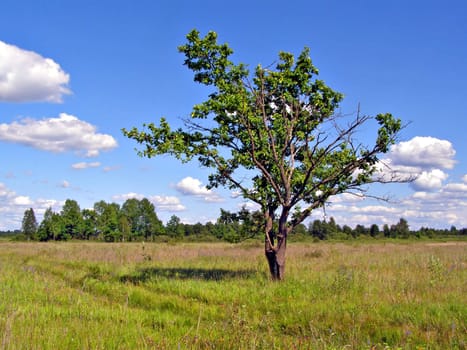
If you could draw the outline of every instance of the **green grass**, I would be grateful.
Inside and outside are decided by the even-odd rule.
[[[287,274],[285,282],[275,283],[268,280],[266,263],[261,246],[254,243],[231,245],[220,243],[175,244],[31,243],[0,242],[0,349],[295,349],[466,349],[467,291],[467,246],[466,242],[374,243],[348,243],[290,244],[288,249]]]

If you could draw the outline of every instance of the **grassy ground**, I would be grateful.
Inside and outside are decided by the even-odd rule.
[[[467,345],[467,242],[427,242],[404,244],[386,242],[370,243],[348,243],[290,244],[288,248],[287,279],[280,283],[269,282],[261,246],[253,243],[239,245],[215,244],[171,244],[35,243],[10,243],[2,241],[0,245],[0,349],[400,349],[465,349]]]

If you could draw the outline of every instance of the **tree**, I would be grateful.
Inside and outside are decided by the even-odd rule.
[[[94,210],[97,215],[97,230],[99,234],[103,237],[105,241],[114,241],[118,239],[119,233],[118,229],[119,221],[119,216],[120,208],[118,204],[114,203],[107,203],[102,200],[95,203],[94,206]]]
[[[409,238],[410,234],[410,231],[408,223],[406,219],[402,218],[401,217],[399,221],[396,225],[391,225],[391,237],[396,238],[396,237],[405,238]]]
[[[138,224],[139,230],[146,240],[156,235],[163,233],[163,226],[162,222],[158,218],[154,206],[147,198],[143,198],[139,203],[140,216],[139,219],[140,219]]]
[[[24,216],[22,222],[22,230],[23,234],[27,237],[28,240],[33,239],[34,239],[38,228],[38,224],[35,215],[34,211],[31,207],[24,212]]]
[[[312,236],[320,240],[325,240],[328,238],[329,232],[329,228],[326,222],[317,219],[313,221],[313,222],[310,226]]]
[[[137,154],[149,158],[167,153],[186,163],[196,157],[201,165],[212,169],[208,187],[213,188],[220,186],[239,191],[243,197],[258,204],[263,214],[263,229],[265,237],[265,253],[272,279],[279,280],[284,277],[287,235],[308,217],[314,209],[322,207],[331,196],[350,191],[364,191],[363,185],[379,180],[374,177],[379,154],[387,152],[401,128],[401,122],[390,114],[378,114],[375,118],[358,114],[351,120],[335,112],[344,96],[333,90],[317,78],[318,72],[309,55],[309,49],[305,48],[296,59],[291,53],[281,52],[275,69],[258,65],[251,75],[245,64],[234,64],[229,58],[234,51],[226,44],[218,44],[216,32],[210,32],[202,38],[197,30],[193,30],[187,36],[187,43],[178,49],[185,55],[184,64],[194,72],[194,81],[210,87],[212,91],[207,100],[194,106],[190,118],[185,120],[185,128],[172,129],[166,119],[162,118],[158,124],[144,124],[142,131],[134,127],[130,130],[123,129],[123,134],[144,146]],[[373,119],[379,124],[373,146],[365,146],[354,139],[355,133],[361,126]],[[245,174],[249,175],[250,181],[245,181]]]
[[[166,232],[169,236],[176,237],[181,237],[184,235],[183,228],[181,224],[181,221],[179,217],[175,215],[172,215],[166,224]]]
[[[131,198],[126,200],[122,206],[121,211],[121,215],[126,216],[126,217],[131,228],[131,238],[134,239],[142,235],[146,240],[155,235],[163,233],[163,225],[157,216],[154,205],[146,198],[139,200],[135,198]]]
[[[347,239],[354,236],[353,231],[351,227],[347,225],[345,225],[342,227],[342,231],[346,237],[346,239]]]
[[[83,219],[81,211],[79,205],[76,200],[67,199],[64,204],[62,208],[61,215],[63,221],[64,229],[64,233],[65,239],[72,238],[82,238],[81,236],[83,223]]]
[[[120,215],[118,227],[118,229],[121,234],[122,241],[128,240],[130,238],[131,234],[131,227],[130,223],[128,219],[125,215]]]
[[[378,225],[374,224],[372,224],[370,228],[370,236],[374,237],[378,236],[380,232],[379,227]]]
[[[354,235],[353,237],[355,238],[361,235],[368,235],[366,234],[370,231],[363,225],[359,224],[357,224],[354,229],[353,231]]]
[[[388,238],[391,237],[391,231],[388,225],[389,224],[384,224],[383,229],[383,233],[384,237]]]
[[[64,233],[65,232],[64,227],[63,221],[61,216],[53,211],[50,206],[45,212],[42,221],[39,226],[38,230],[37,235],[38,240],[42,241],[55,240],[66,240],[67,238]]]
[[[125,201],[122,206],[121,211],[121,215],[125,216],[128,220],[130,227],[131,232],[129,236],[130,240],[138,235],[138,225],[140,213],[139,204],[139,200],[135,198],[130,198]]]
[[[97,231],[97,216],[96,212],[92,209],[83,209],[82,212],[82,216],[83,220],[81,238],[87,240],[91,237],[96,235]]]

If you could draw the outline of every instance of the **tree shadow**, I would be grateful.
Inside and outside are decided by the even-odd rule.
[[[162,278],[186,280],[189,279],[209,281],[216,281],[238,279],[249,279],[257,276],[257,271],[253,270],[238,270],[216,269],[190,268],[162,268],[153,267],[149,268],[142,268],[135,271],[134,273],[119,277],[121,282],[136,284],[142,283],[152,279]]]

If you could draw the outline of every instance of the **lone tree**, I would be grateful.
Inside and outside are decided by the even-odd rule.
[[[35,215],[34,211],[32,208],[28,208],[30,209],[25,210],[22,222],[22,230],[23,234],[27,237],[28,240],[33,239],[34,239],[38,228],[38,224]]]
[[[279,280],[284,278],[287,238],[289,233],[309,216],[313,210],[322,207],[331,196],[351,191],[362,193],[368,183],[386,180],[374,178],[379,154],[387,152],[390,145],[394,143],[402,123],[390,114],[379,114],[375,117],[363,116],[358,113],[350,119],[335,112],[344,96],[331,89],[321,80],[317,79],[318,71],[312,63],[307,47],[296,58],[290,53],[280,52],[276,68],[257,66],[252,75],[245,64],[234,64],[229,58],[233,51],[227,44],[217,44],[217,33],[210,32],[202,38],[196,29],[187,34],[187,43],[178,49],[185,55],[185,65],[194,72],[194,81],[213,88],[207,100],[194,106],[190,118],[184,120],[185,128],[172,130],[166,119],[161,118],[159,125],[152,123],[143,125],[143,129],[123,129],[123,134],[144,146],[137,154],[150,158],[158,155],[171,154],[184,163],[196,158],[200,164],[213,170],[209,178],[208,188],[222,186],[239,191],[244,197],[258,204],[264,216],[265,252],[272,279]],[[354,139],[355,132],[365,123],[372,119],[376,120],[378,126],[374,146],[364,146]]]

